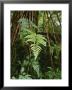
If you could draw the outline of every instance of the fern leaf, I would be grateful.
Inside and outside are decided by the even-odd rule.
[[[37,37],[37,44],[40,45],[46,46],[46,41],[44,41],[44,40]]]
[[[20,25],[21,25],[20,38],[26,42],[27,43],[31,42],[31,49],[33,54],[35,58],[35,60],[36,60],[42,49],[40,45],[46,46],[46,41],[47,41],[45,37],[43,35],[37,34],[34,32],[30,30],[26,27],[24,26],[30,23],[32,26],[32,27],[37,28],[38,28],[32,21],[28,21],[28,19],[23,18],[19,20]]]
[[[37,36],[39,39],[43,39],[43,40],[47,41],[45,37],[43,35],[37,34]]]
[[[28,35],[24,38],[29,39],[35,38],[36,33],[35,35],[35,33],[33,34]]]
[[[40,46],[40,44],[44,46],[46,46],[46,38],[41,35],[38,34],[36,38],[37,38],[37,44],[39,44]]]
[[[32,50],[34,55],[35,59],[36,60],[41,50],[41,47],[35,44],[32,44],[31,47]]]
[[[30,42],[34,43],[35,41],[33,38],[31,39],[26,40],[26,42]]]

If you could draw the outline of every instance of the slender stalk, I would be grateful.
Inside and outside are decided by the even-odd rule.
[[[16,30],[14,34],[12,45],[14,45],[14,43],[16,39],[17,35],[19,31],[19,25],[18,23]]]
[[[56,40],[54,28],[55,26],[54,22],[52,18],[52,15],[49,11],[48,13],[50,14],[50,18],[52,22],[52,27],[54,36],[55,42],[56,43],[57,43]]]
[[[58,13],[55,13],[60,24],[60,28],[61,26],[61,22],[59,18]]]
[[[49,23],[48,18],[48,12],[46,11],[47,18],[46,16],[47,20],[47,24],[46,22],[47,27],[46,32],[47,32],[47,36],[48,44],[50,55],[51,65],[53,73],[54,71],[54,65],[52,56],[53,56],[51,52],[51,47],[49,34],[48,25],[48,21]],[[54,72],[53,74],[53,79],[54,77]]]

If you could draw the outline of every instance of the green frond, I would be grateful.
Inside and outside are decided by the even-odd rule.
[[[19,22],[23,25],[21,25],[20,38],[24,39],[26,42],[27,43],[29,43],[30,41],[31,45],[32,46],[30,46],[33,54],[35,58],[35,60],[36,60],[38,56],[42,49],[43,48],[39,45],[46,46],[46,39],[43,35],[37,34],[31,30],[29,30],[29,29],[24,27],[24,25],[28,24],[28,19],[26,22],[26,19],[20,19],[20,21]],[[37,28],[37,27],[33,22],[29,20],[30,24],[31,22],[32,27]]]
[[[32,50],[34,55],[35,59],[36,60],[41,50],[41,47],[35,44],[32,44],[31,47]]]

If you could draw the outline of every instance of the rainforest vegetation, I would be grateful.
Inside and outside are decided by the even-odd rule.
[[[11,17],[10,25],[11,31],[11,75],[11,79],[61,79],[61,11],[11,11],[10,17]]]

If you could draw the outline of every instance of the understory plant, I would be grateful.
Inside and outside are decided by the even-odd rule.
[[[21,39],[23,44],[25,45],[29,45],[28,49],[29,47],[29,53],[30,51],[29,55],[30,53],[29,57],[30,55],[29,62],[32,66],[33,70],[37,73],[38,79],[39,77],[39,72],[40,74],[39,65],[38,57],[40,53],[41,52],[43,47],[46,47],[47,39],[42,35],[38,34],[34,31],[32,30],[37,29],[37,26],[33,23],[32,22],[27,20],[28,19],[22,18],[24,19],[21,19],[18,21],[20,25],[20,30],[19,34],[20,38]],[[24,26],[29,26],[30,23],[31,25],[31,29],[28,28],[30,27],[26,27]],[[35,58],[31,59],[32,55],[34,57]],[[24,76],[24,75],[23,74],[23,76]],[[20,77],[20,76],[19,75],[19,77]],[[26,76],[25,75],[25,77],[26,77]]]
[[[50,59],[49,61],[47,60],[51,58],[48,57],[51,57],[53,61],[53,63],[54,61],[57,66],[59,62],[60,47],[57,44],[52,41],[52,43],[50,40],[50,46],[51,54],[52,56],[47,55],[50,54],[48,44],[49,44],[48,40],[46,36],[38,33],[38,32],[41,28],[38,27],[34,22],[29,19],[25,18],[20,18],[18,21],[19,27],[19,31],[17,40],[18,40],[15,45],[15,47],[12,47],[16,50],[14,52],[15,56],[15,60],[14,61],[16,62],[14,62],[16,66],[15,65],[16,71],[15,69],[12,75],[12,79],[60,79],[61,77],[61,70],[57,67],[53,69],[53,67],[51,67],[51,63]],[[49,35],[48,37],[50,37]],[[51,41],[51,38],[50,39]]]

